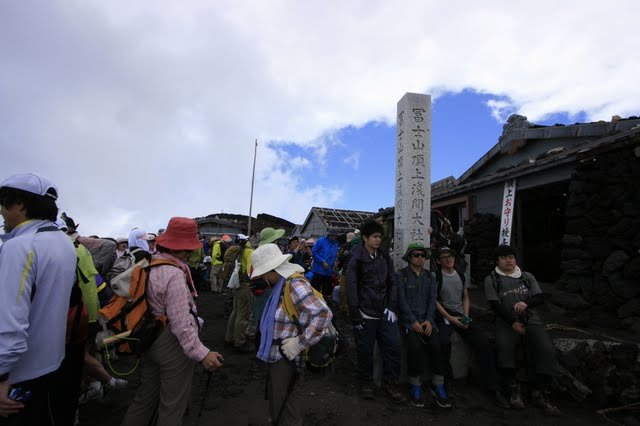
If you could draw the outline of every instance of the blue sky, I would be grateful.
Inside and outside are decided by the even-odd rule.
[[[432,94],[432,179],[460,175],[495,144],[510,113],[523,114],[533,123],[547,124],[602,120],[640,114],[640,62],[638,58],[640,9],[634,0],[619,0],[614,4],[593,0],[517,2],[460,0],[455,7],[443,0],[304,2],[292,0],[236,1],[186,0],[176,3],[147,0],[88,0],[69,2],[36,1],[3,3],[0,21],[0,167],[5,177],[14,173],[35,172],[46,176],[59,186],[59,207],[81,224],[80,233],[123,237],[134,227],[150,230],[165,227],[171,216],[201,217],[219,211],[248,214],[254,139],[260,140],[252,214],[269,213],[300,224],[313,206],[370,210],[393,205],[395,122],[397,101],[407,92]]]
[[[334,205],[324,207],[371,211],[394,205],[395,159],[395,125],[389,125],[383,122],[370,122],[361,127],[348,126],[336,132],[321,164],[316,163],[313,148],[304,148],[293,144],[282,147],[290,155],[307,157],[313,165],[302,174],[304,178],[303,185],[310,186],[318,184],[329,187],[341,187],[344,193]],[[432,161],[431,182],[451,176],[458,178],[495,144],[501,134],[504,121],[500,121],[487,103],[500,97],[467,90],[458,93],[443,94],[432,103]],[[569,124],[585,121],[586,117],[584,112],[576,114],[560,113],[551,114],[537,121],[540,125]]]

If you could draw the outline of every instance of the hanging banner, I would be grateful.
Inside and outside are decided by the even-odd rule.
[[[515,205],[516,179],[505,181],[501,218],[501,227],[499,237],[499,245],[510,245],[511,241],[511,236],[513,217],[513,213]]]

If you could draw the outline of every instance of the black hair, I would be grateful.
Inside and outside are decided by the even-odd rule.
[[[299,241],[299,238],[297,236],[293,236],[289,238],[288,241],[289,244],[293,242],[294,241]]]
[[[516,256],[516,252],[514,248],[509,245],[498,245],[494,251],[494,259],[497,261],[500,257],[505,256],[512,255]]]
[[[378,222],[375,220],[368,220],[363,223],[360,229],[361,233],[364,237],[368,237],[374,234],[374,233],[378,233],[382,234],[384,230],[382,225]]]
[[[40,195],[19,189],[8,187],[0,187],[0,203],[7,208],[11,207],[18,203],[22,203],[26,211],[25,216],[29,219],[47,220],[55,222],[58,214],[58,209],[55,200],[50,197]]]

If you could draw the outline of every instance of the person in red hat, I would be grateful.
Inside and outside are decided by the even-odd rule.
[[[194,298],[197,294],[186,262],[192,252],[201,247],[196,221],[188,218],[173,217],[164,232],[156,238],[158,253],[152,258],[169,260],[173,263],[156,266],[149,272],[149,284],[147,288],[147,296],[151,312],[157,316],[164,315],[168,316],[168,325],[149,349],[143,356],[141,376],[141,384],[132,403],[127,412],[122,425],[148,424],[157,412],[157,425],[180,425],[189,399],[193,372],[196,362],[200,362],[207,371],[212,371],[222,366],[223,358],[218,352],[211,351],[199,340],[200,319],[198,318]]]

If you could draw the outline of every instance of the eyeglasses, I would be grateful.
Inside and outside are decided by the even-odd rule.
[[[425,258],[427,257],[425,253],[421,252],[415,252],[410,255],[415,258],[421,258],[419,257]]]
[[[449,255],[448,256],[444,256],[439,258],[440,261],[444,261],[449,260],[454,258],[453,256]]]

